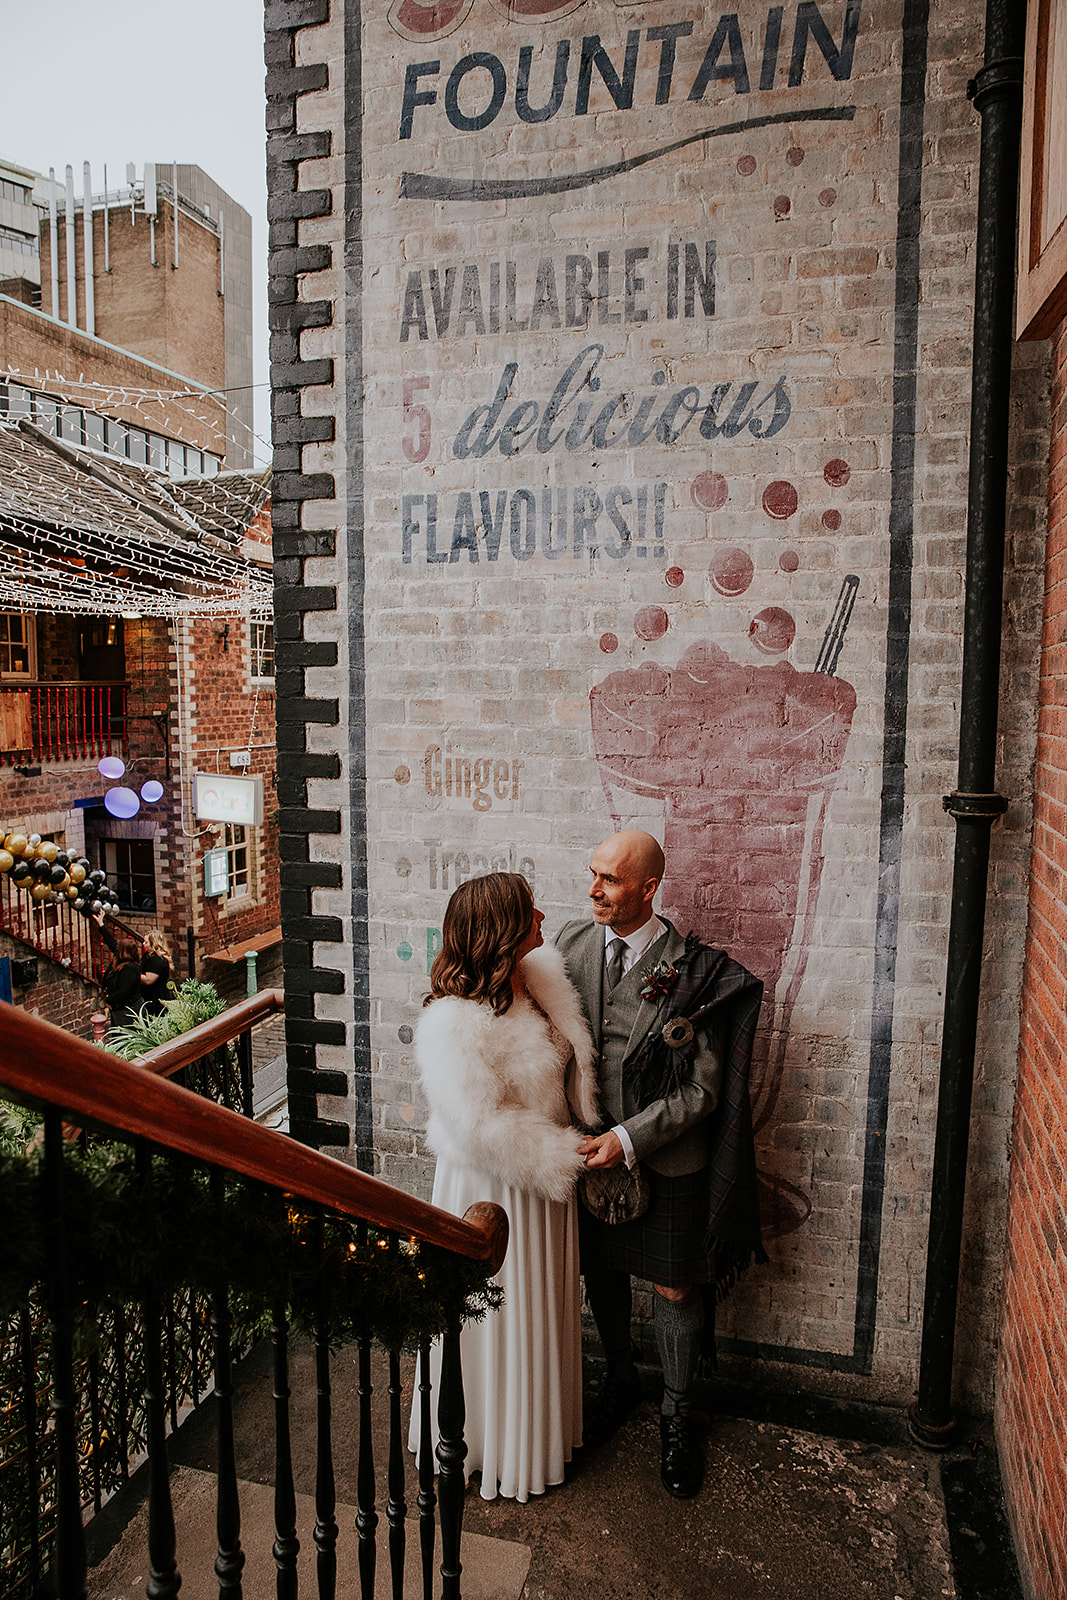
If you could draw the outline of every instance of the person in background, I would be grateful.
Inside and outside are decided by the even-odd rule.
[[[141,1000],[141,982],[140,949],[135,939],[127,933],[114,934],[105,924],[104,914],[101,910],[92,916],[99,929],[103,941],[112,954],[112,959],[102,975],[102,986],[109,1010],[112,1027],[133,1025]]]
[[[168,944],[160,930],[154,928],[147,930],[141,947],[140,966],[140,980],[141,1000],[149,1015],[156,1015],[162,1012],[172,974],[172,960]]]

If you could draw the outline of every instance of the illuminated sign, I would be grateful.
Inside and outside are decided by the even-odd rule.
[[[193,781],[193,808],[197,820],[203,822],[219,822],[231,825],[248,827],[261,825],[263,817],[263,785],[261,776],[242,778],[217,774],[195,773]]]

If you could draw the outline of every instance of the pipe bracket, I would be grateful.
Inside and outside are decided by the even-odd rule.
[[[967,95],[980,113],[990,101],[997,98],[1006,98],[1021,91],[1023,80],[1023,57],[1007,56],[982,67],[967,84]]]
[[[954,792],[943,797],[943,809],[958,820],[972,821],[991,820],[1005,812],[1010,802],[1005,796],[994,793],[966,793]]]

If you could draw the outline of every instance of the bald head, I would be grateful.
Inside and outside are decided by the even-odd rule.
[[[590,862],[592,881],[589,892],[596,923],[610,927],[618,934],[625,936],[641,927],[652,914],[652,902],[662,879],[665,864],[662,850],[657,840],[650,834],[641,830],[626,830],[610,836],[599,845]]]

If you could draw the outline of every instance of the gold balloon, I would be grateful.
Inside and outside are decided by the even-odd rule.
[[[73,864],[69,870],[69,875],[71,883],[75,885],[82,883],[86,876],[86,869],[79,864]]]
[[[14,833],[7,835],[4,842],[5,847],[13,856],[22,856],[28,848],[28,840],[25,834]]]
[[[52,841],[44,841],[37,846],[37,857],[46,860],[49,864],[53,864],[60,853],[59,846]]]
[[[40,901],[51,898],[52,894],[52,887],[49,883],[37,881],[33,883],[30,891],[33,898]]]
[[[14,855],[6,849],[0,849],[0,873],[8,873],[14,865],[15,859]]]
[[[65,887],[63,892],[68,900],[78,899],[79,893],[78,889],[72,882]]]

